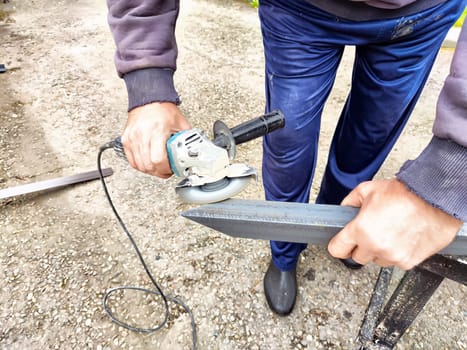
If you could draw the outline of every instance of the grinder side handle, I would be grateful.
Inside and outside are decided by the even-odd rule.
[[[259,117],[243,123],[230,129],[236,145],[261,137],[273,131],[285,126],[285,118],[280,110],[275,110],[271,112],[263,115]]]

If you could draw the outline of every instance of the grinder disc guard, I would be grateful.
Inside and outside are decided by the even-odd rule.
[[[274,111],[257,118],[240,124],[230,130],[222,121],[216,121],[213,128],[214,140],[210,141],[201,130],[195,129],[180,132],[172,136],[167,142],[167,148],[171,167],[176,176],[186,176],[176,187],[176,192],[184,203],[204,204],[218,202],[233,197],[245,188],[253,175],[256,179],[256,170],[246,165],[231,163],[236,153],[236,145],[255,139],[284,126],[285,119],[281,111]]]
[[[176,193],[184,203],[203,204],[213,203],[225,200],[234,196],[242,191],[248,184],[251,179],[256,177],[256,175],[247,175],[249,176],[231,178],[227,177],[212,183],[208,183],[200,186],[194,186],[176,187]]]

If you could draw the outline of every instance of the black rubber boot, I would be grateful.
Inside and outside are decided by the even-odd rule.
[[[277,268],[271,260],[270,264],[264,278],[264,290],[267,302],[272,311],[281,316],[285,316],[291,313],[295,304],[297,293],[296,269],[288,271],[282,271]]]

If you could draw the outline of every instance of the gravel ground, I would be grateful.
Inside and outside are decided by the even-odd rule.
[[[190,207],[180,203],[173,192],[177,179],[161,180],[137,173],[110,152],[104,154],[104,166],[113,168],[115,174],[107,179],[115,204],[132,232],[156,279],[167,294],[178,296],[192,309],[198,329],[199,349],[356,349],[355,339],[379,269],[372,264],[359,271],[349,271],[329,256],[324,247],[310,246],[301,257],[298,272],[300,288],[296,308],[289,317],[276,317],[267,307],[262,288],[262,279],[269,260],[268,242],[230,238],[181,218],[177,213]],[[190,349],[191,329],[188,315],[178,306],[171,305],[169,323],[153,335],[134,333],[112,323],[103,311],[101,298],[109,288],[125,285],[150,287],[149,281],[125,235],[115,220],[98,180],[57,190],[0,201],[2,277],[0,281],[0,349]],[[0,188],[94,170],[99,146],[119,135],[125,122],[126,97],[123,83],[116,75],[113,63],[114,45],[107,26],[105,3],[88,0],[24,1],[11,0],[9,4],[0,4],[0,60],[10,71],[0,76],[0,148]],[[214,120],[221,119],[231,126],[261,114],[263,109],[263,60],[256,11],[240,1],[183,0],[178,28],[180,55],[176,83],[183,99],[182,109],[193,125],[210,132]],[[467,289],[451,281],[445,281],[399,343],[396,349],[467,349]],[[405,159],[415,157],[429,139],[436,98],[448,69],[453,50],[442,50],[422,98],[404,133],[378,175],[382,178],[392,176]],[[159,299],[133,292],[126,292],[111,298],[112,310],[122,318],[144,328],[159,323],[163,312]],[[347,50],[323,117],[321,148],[315,183],[319,184],[329,140],[349,87],[352,50]],[[260,168],[261,155],[260,140],[239,146],[238,161]],[[239,198],[262,199],[261,176],[260,181],[249,186]],[[318,193],[316,184],[312,190],[312,198]],[[396,271],[396,281],[402,272]]]

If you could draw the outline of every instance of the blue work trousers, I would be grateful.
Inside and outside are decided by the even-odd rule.
[[[265,57],[266,113],[278,108],[285,114],[286,127],[264,136],[262,173],[266,200],[297,202],[308,202],[316,163],[321,117],[324,105],[333,85],[345,45],[355,46],[355,56],[350,89],[332,139],[326,168],[316,202],[326,204],[338,204],[359,183],[372,179],[384,161],[404,127],[420,95],[445,36],[466,5],[466,0],[450,0],[427,10],[405,17],[372,21],[353,21],[340,18],[318,9],[303,0],[261,0],[259,10]],[[295,267],[301,251],[306,248],[305,244],[271,241],[272,260],[279,269],[286,271]]]

